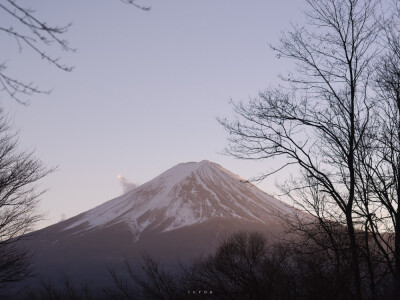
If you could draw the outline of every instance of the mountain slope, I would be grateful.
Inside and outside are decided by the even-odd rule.
[[[263,192],[253,185],[217,164],[207,161],[202,161],[198,163],[186,163],[177,165],[148,182],[122,196],[107,202],[86,212],[77,220],[65,228],[66,230],[75,228],[81,225],[85,225],[83,230],[96,230],[122,222],[128,224],[137,241],[143,231],[150,229],[164,232],[191,225],[198,224],[216,217],[225,218],[233,218],[251,221],[262,222],[276,221],[276,213],[291,213],[291,208]]]
[[[145,251],[168,267],[176,267],[178,259],[182,262],[187,262],[200,255],[205,255],[214,249],[222,239],[237,231],[258,231],[264,233],[280,233],[283,228],[277,215],[291,215],[296,212],[293,208],[279,201],[217,164],[207,161],[180,164],[170,169],[148,182],[121,196],[111,200],[72,218],[33,233],[34,238],[28,244],[37,255],[33,267],[39,276],[29,283],[37,284],[39,278],[60,278],[66,273],[76,282],[87,282],[93,286],[104,286],[111,282],[105,266],[119,266],[124,259],[135,262],[140,261],[141,256]]]

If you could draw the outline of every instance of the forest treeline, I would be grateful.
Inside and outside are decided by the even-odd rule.
[[[122,265],[103,269],[109,275],[110,285],[98,291],[87,285],[74,285],[66,275],[62,284],[43,281],[41,286],[35,286],[20,293],[18,297],[22,299],[75,299],[97,300],[114,299],[221,299],[355,299],[355,284],[352,274],[352,263],[351,250],[346,246],[345,235],[346,229],[337,227],[333,232],[343,240],[343,244],[331,244],[328,237],[321,230],[316,228],[319,233],[311,239],[305,236],[295,236],[291,239],[271,242],[260,232],[239,232],[221,241],[215,251],[207,256],[198,258],[187,264],[181,264],[178,270],[169,271],[149,255],[144,255],[141,264],[135,265],[127,261]],[[382,257],[371,257],[361,239],[359,243],[360,269],[362,273],[362,288],[365,299],[396,299],[394,279],[389,273]],[[372,291],[371,280],[372,272],[376,281]]]

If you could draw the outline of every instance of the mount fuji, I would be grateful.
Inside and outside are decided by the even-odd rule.
[[[33,268],[39,278],[55,278],[66,274],[76,281],[103,285],[109,281],[106,266],[121,264],[124,259],[135,262],[139,260],[145,251],[166,266],[176,266],[178,260],[182,262],[189,261],[196,257],[207,254],[214,249],[223,238],[238,231],[258,231],[263,233],[282,232],[281,217],[295,214],[295,209],[265,193],[250,183],[217,164],[206,161],[183,163],[175,166],[146,183],[125,194],[69,219],[32,233],[33,238],[27,244],[35,253]]]

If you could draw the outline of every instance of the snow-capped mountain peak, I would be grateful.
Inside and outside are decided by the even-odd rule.
[[[94,230],[123,222],[128,225],[136,239],[146,230],[168,231],[182,227],[200,223],[215,218],[229,218],[260,222],[278,222],[276,215],[283,213],[292,213],[292,208],[266,194],[250,183],[220,166],[207,160],[197,162],[181,163],[159,175],[150,181],[119,197],[104,203],[80,215],[76,221],[68,226],[64,230],[75,228],[79,226],[80,230]]]

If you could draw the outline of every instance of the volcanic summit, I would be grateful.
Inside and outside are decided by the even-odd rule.
[[[281,220],[278,215],[293,215],[294,209],[262,191],[252,184],[215,163],[206,160],[199,162],[193,162],[178,164],[146,183],[139,186],[127,193],[71,218],[33,233],[35,238],[28,242],[36,254],[33,266],[40,277],[51,278],[65,274],[74,279],[102,284],[107,281],[104,266],[120,264],[124,259],[136,262],[145,251],[156,259],[169,266],[176,265],[178,260],[183,262],[208,253],[213,250],[222,239],[235,232],[240,231],[278,232],[282,230]]]

